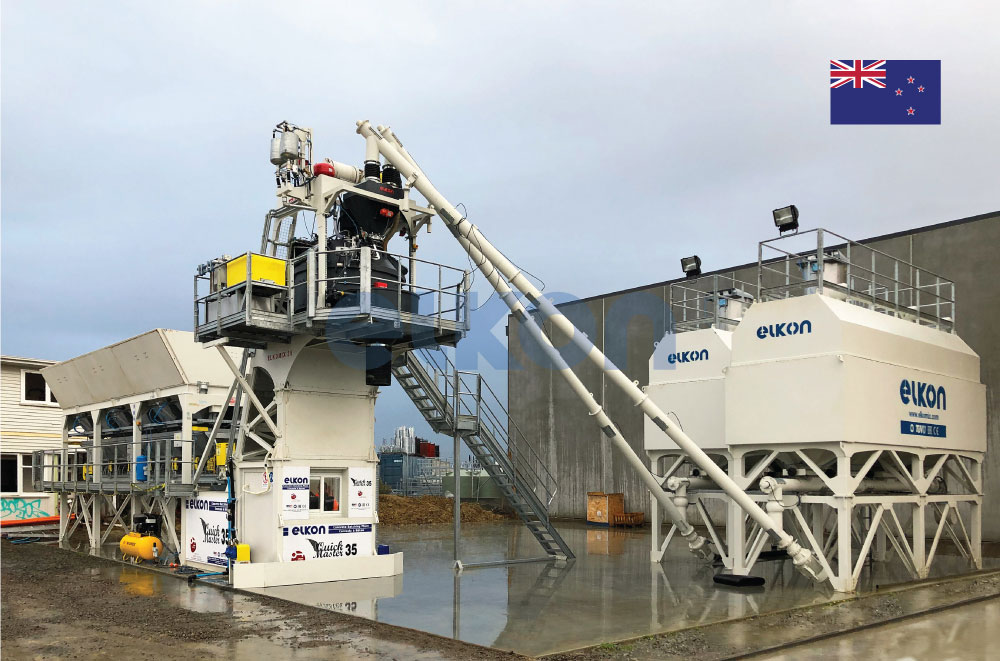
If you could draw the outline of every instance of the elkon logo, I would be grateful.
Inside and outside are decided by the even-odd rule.
[[[668,355],[668,363],[672,364],[694,362],[708,360],[709,354],[707,349],[699,350],[697,350],[672,353]]]
[[[946,392],[943,386],[936,387],[928,383],[912,381],[904,379],[900,382],[899,392],[901,400],[906,405],[912,404],[919,407],[946,410]]]
[[[775,324],[765,325],[758,327],[756,334],[759,339],[764,339],[768,337],[780,337],[803,334],[810,334],[812,331],[812,323],[808,320],[804,320],[800,322],[787,322]]]

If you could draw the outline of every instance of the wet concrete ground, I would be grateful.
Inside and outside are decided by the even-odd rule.
[[[847,597],[800,575],[788,562],[759,563],[755,573],[767,579],[763,590],[742,590],[717,586],[711,579],[716,570],[701,564],[681,545],[673,545],[662,564],[649,562],[650,531],[596,528],[569,522],[558,527],[578,557],[571,565],[527,564],[468,570],[456,579],[452,570],[452,535],[451,526],[421,526],[417,528],[382,529],[381,539],[404,553],[404,573],[401,586],[372,586],[382,593],[355,606],[381,621],[527,655],[543,655],[792,608],[833,602]],[[499,524],[465,525],[461,556],[467,562],[537,556],[539,546],[516,521]],[[870,592],[878,585],[910,581],[899,563],[876,563],[862,571],[860,593]],[[260,592],[309,603],[318,588],[272,588]],[[969,567],[961,558],[942,556],[936,570],[940,574],[969,572]]]
[[[509,655],[422,633],[266,597],[244,594],[207,585],[188,586],[187,581],[148,569],[132,567],[40,544],[14,545],[4,541],[0,553],[2,572],[2,659],[89,659],[96,658],[173,660],[210,659],[254,660],[259,659],[421,659],[510,659]]]
[[[751,657],[757,661],[853,661],[860,658],[869,661],[934,661],[946,659],[950,661],[985,661],[1000,657],[1000,597],[993,599],[849,634],[810,644],[798,645],[780,653]]]
[[[696,627],[708,632],[713,623],[725,623],[713,642],[720,654],[735,654],[761,648],[750,645],[764,617],[775,623],[774,645],[807,637],[813,616],[836,626],[834,633],[854,627],[859,616],[877,621],[896,615],[894,602],[870,602],[871,611],[853,606],[853,597],[837,593],[796,573],[788,562],[761,563],[756,573],[767,580],[764,589],[740,590],[714,585],[712,568],[701,565],[680,546],[672,549],[662,564],[649,563],[649,531],[592,528],[579,524],[564,524],[559,528],[579,557],[571,563],[533,563],[467,570],[457,577],[453,571],[451,525],[381,528],[380,541],[404,552],[404,573],[401,577],[261,589],[259,594],[482,645],[532,656],[563,653],[602,645],[569,657],[615,656],[618,641],[659,640],[666,634]],[[537,556],[540,547],[519,523],[464,525],[462,558],[466,563]],[[153,586],[154,593],[164,589],[179,606],[201,612],[214,607],[241,619],[230,592],[212,597],[205,586],[188,595],[186,583],[164,576],[184,588]],[[897,564],[876,563],[863,569],[859,594],[869,593],[878,586],[910,580]],[[846,603],[840,620],[830,618],[830,612],[806,616],[801,633],[779,616],[782,611],[809,606],[830,609]],[[941,556],[935,572],[941,574],[969,572],[969,567],[958,557]],[[664,654],[689,644],[682,637],[668,648],[650,647],[650,658],[670,658]],[[630,646],[629,656],[639,652],[631,641]],[[704,643],[699,658],[707,658]]]

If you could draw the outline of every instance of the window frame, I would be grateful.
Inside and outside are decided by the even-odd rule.
[[[344,491],[346,470],[341,469],[327,469],[316,471],[310,471],[310,501],[311,499],[312,480],[320,479],[319,498],[320,508],[309,508],[310,516],[344,516],[345,512],[344,501]],[[335,494],[335,498],[339,508],[335,510],[327,510],[323,509],[323,500],[324,488],[326,480],[332,478],[337,480],[338,488]]]
[[[58,402],[53,400],[52,392],[48,383],[41,374],[41,370],[22,368],[20,371],[20,405],[46,407],[51,408],[60,406]],[[45,401],[29,400],[26,399],[26,374],[37,374],[42,377],[45,384]]]
[[[14,456],[17,470],[17,491],[6,491],[2,492],[7,497],[35,496],[44,495],[46,492],[34,490],[31,478],[32,462],[33,453],[3,452],[4,457]],[[24,471],[29,470],[28,478],[26,481]]]

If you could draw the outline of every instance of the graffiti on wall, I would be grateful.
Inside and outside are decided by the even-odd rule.
[[[48,512],[43,510],[43,498],[20,498],[16,497],[6,498],[0,499],[0,516],[4,519],[27,519],[51,516]]]

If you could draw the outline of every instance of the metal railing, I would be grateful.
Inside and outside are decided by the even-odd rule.
[[[373,307],[408,312],[442,320],[447,319],[456,323],[465,323],[468,312],[468,271],[425,260],[379,251],[369,247],[312,250],[292,261],[294,265],[306,259],[312,263],[307,265],[307,309],[337,308],[337,302],[330,306],[324,305],[324,285],[334,291],[343,290],[350,294],[357,294],[356,303],[363,313],[370,313]],[[358,275],[345,275],[322,278],[317,276],[319,261],[329,254],[343,259],[344,265],[357,264]],[[373,275],[371,268],[372,257],[379,254],[392,258],[397,264],[396,278]],[[403,262],[431,267],[430,285],[414,282],[415,278],[404,279]],[[404,298],[408,294],[414,296],[417,302],[416,310],[404,310]],[[392,294],[382,294],[383,290]]]
[[[458,370],[444,352],[421,348],[416,352],[433,376],[435,384],[448,406],[448,413],[458,412],[456,425],[465,420],[475,421],[478,435],[494,445],[494,452],[506,458],[509,462],[517,482],[528,487],[547,509],[558,491],[558,484],[536,450],[511,417],[507,409],[485,379],[477,372]]]
[[[743,313],[756,298],[758,291],[757,285],[736,279],[734,273],[706,275],[671,284],[669,292],[669,307],[674,333],[715,327],[724,330],[732,330],[738,325]]]
[[[211,272],[194,275],[194,328],[197,333],[209,324],[214,324],[218,333],[222,333],[224,322],[238,315],[243,318],[235,320],[247,326],[261,326],[274,330],[291,330],[292,308],[290,304],[292,294],[291,279],[293,273],[288,269],[285,285],[253,280],[252,259],[260,254],[247,250],[246,269],[244,280],[234,285],[229,285],[217,291],[211,291],[213,274],[218,270],[227,268],[227,262],[220,262]],[[207,287],[207,293],[201,293]]]
[[[86,491],[98,488],[105,490],[156,489],[171,485],[190,485],[199,458],[193,455],[193,441],[166,438],[154,440],[102,442],[99,447],[76,447],[34,451],[32,457],[32,478],[35,488],[41,491]],[[185,447],[192,449],[190,462],[184,462]],[[203,481],[210,482],[216,478],[212,475],[206,475]]]
[[[760,242],[758,250],[758,287],[761,300],[772,300],[814,293],[821,293],[863,307],[949,332],[954,332],[956,309],[954,282],[902,259],[848,239],[828,230],[819,228]]]
[[[379,253],[397,260],[396,277],[384,277],[371,272],[372,255],[380,252],[368,247],[327,250],[312,249],[286,262],[286,283],[282,285],[255,281],[251,274],[251,257],[248,261],[245,281],[211,292],[212,273],[194,275],[194,327],[199,334],[213,330],[221,337],[225,325],[235,324],[293,333],[300,326],[312,326],[315,319],[323,320],[340,315],[355,316],[371,315],[398,322],[408,315],[409,322],[416,319],[436,328],[468,330],[469,324],[469,271],[425,260],[385,252]],[[356,274],[319,276],[321,260],[329,260],[331,256],[343,259],[338,263],[358,269]],[[410,265],[409,279],[405,278],[402,271],[404,262]],[[422,278],[416,282],[413,270],[419,264]],[[214,268],[225,268],[225,263]]]

